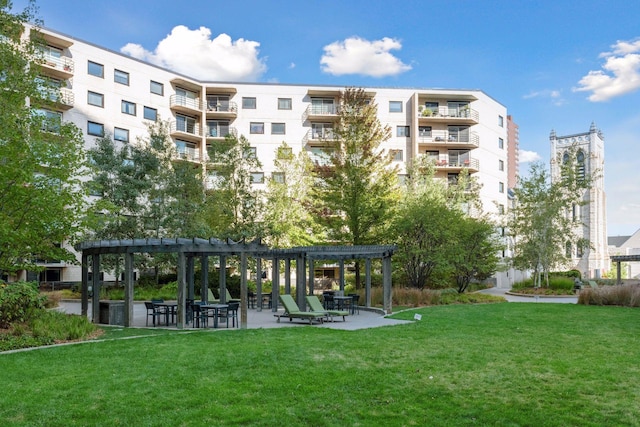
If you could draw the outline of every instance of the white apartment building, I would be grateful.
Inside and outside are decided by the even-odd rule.
[[[151,120],[170,120],[171,136],[182,159],[200,163],[207,169],[207,150],[230,133],[247,136],[264,168],[254,173],[255,185],[262,186],[271,177],[277,147],[284,141],[296,152],[306,150],[312,158],[321,161],[320,141],[330,137],[338,112],[338,96],[345,88],[340,86],[200,81],[48,29],[42,29],[47,45],[44,73],[61,87],[62,96],[55,109],[43,113],[61,115],[63,120],[74,123],[84,132],[86,148],[93,147],[96,137],[110,133],[117,142],[131,143],[147,135],[145,123]],[[392,137],[382,148],[392,153],[401,173],[406,173],[406,167],[416,156],[427,156],[435,162],[438,177],[453,181],[465,167],[483,185],[480,193],[484,213],[494,215],[507,206],[507,108],[480,90],[365,87],[377,105],[379,120],[392,128]],[[50,263],[41,279],[47,281],[75,281],[80,279],[79,267]]]

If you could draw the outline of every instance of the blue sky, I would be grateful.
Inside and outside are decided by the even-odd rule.
[[[544,0],[534,1],[516,0],[398,1],[378,0],[298,0],[244,1],[188,0],[180,2],[161,0],[38,0],[39,14],[45,26],[112,50],[123,52],[205,80],[246,81],[364,86],[481,89],[506,107],[520,127],[521,160],[539,159],[549,164],[549,133],[554,128],[559,136],[588,131],[593,120],[605,135],[605,180],[608,210],[608,235],[630,235],[640,227],[640,111],[640,0]],[[14,9],[21,9],[27,2],[14,0]],[[527,171],[528,163],[522,162],[521,172]]]

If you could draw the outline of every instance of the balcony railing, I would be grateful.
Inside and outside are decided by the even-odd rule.
[[[450,108],[446,106],[442,106],[437,108],[426,108],[422,105],[418,111],[419,118],[442,118],[465,119],[477,122],[479,121],[479,115],[478,111],[467,107]]]
[[[47,52],[42,52],[42,57],[44,61],[44,65],[54,69],[62,71],[66,73],[72,74],[74,71],[74,61],[68,57],[64,56],[57,57]]]
[[[192,161],[198,161],[200,157],[199,152],[200,151],[194,148],[183,147],[181,148],[177,148],[176,157],[177,158]]]
[[[308,116],[333,116],[338,114],[339,109],[337,105],[324,104],[322,105],[311,105],[307,108],[306,112]]]
[[[307,137],[308,140],[313,141],[334,140],[334,134],[333,129],[329,129],[325,128],[326,129],[313,129],[309,130]]]
[[[201,133],[199,123],[195,123],[180,121],[181,122],[175,121],[170,122],[170,132],[172,133],[179,132],[188,134],[196,136],[201,136]]]
[[[434,130],[432,131],[419,131],[418,138],[418,143],[428,143],[469,145],[475,147],[479,147],[479,135],[475,132],[471,132],[462,134],[460,133],[454,133],[444,130]]]
[[[434,163],[437,168],[457,168],[455,169],[467,168],[475,170],[478,170],[479,163],[478,159],[472,158],[460,158],[445,156],[437,158],[430,158]]]
[[[216,113],[216,112],[223,113],[237,113],[237,103],[230,101],[218,101],[214,99],[209,99],[208,97],[206,107],[207,112]]]
[[[170,107],[177,107],[175,106],[187,108],[193,110],[201,110],[201,104],[199,98],[193,98],[182,95],[175,94],[170,96]]]
[[[209,138],[224,138],[229,135],[237,136],[237,132],[236,128],[229,126],[207,126],[206,137]]]

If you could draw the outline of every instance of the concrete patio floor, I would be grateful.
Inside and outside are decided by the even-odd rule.
[[[335,317],[335,322],[325,322],[321,324],[314,322],[313,327],[344,330],[354,330],[410,323],[411,322],[386,318],[380,310],[372,311],[361,308],[358,314],[350,315],[346,317],[346,321],[342,321],[342,317]],[[248,309],[247,316],[247,329],[268,328],[293,327],[310,326],[308,321],[304,321],[300,319],[295,319],[291,321],[287,318],[282,318],[279,323],[271,309],[263,309],[261,312],[256,309]],[[147,311],[143,302],[134,302],[134,310],[133,327],[146,327],[146,315]],[[70,314],[81,314],[81,305],[79,301],[67,300],[62,300],[59,305],[58,310]],[[227,330],[225,322],[219,329],[212,329],[212,322],[209,322],[209,329],[213,331],[222,330]],[[281,314],[284,312],[281,308],[277,313]],[[175,325],[170,325],[169,328],[175,329]],[[149,327],[151,327],[151,319],[149,319]],[[190,324],[186,329],[192,329]],[[156,327],[166,327],[163,325]]]

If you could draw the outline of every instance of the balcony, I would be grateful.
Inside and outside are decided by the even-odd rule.
[[[58,110],[68,110],[72,108],[74,104],[74,96],[73,92],[69,89],[65,88],[53,89],[55,88],[41,88],[40,91],[45,104],[52,104],[52,108]]]
[[[312,104],[306,109],[305,113],[305,117],[310,120],[318,120],[337,119],[339,111],[338,105],[325,104],[317,105]]]
[[[236,128],[230,126],[226,126],[207,126],[206,139],[224,139],[228,135],[237,136],[237,132]]]
[[[465,108],[450,108],[446,106],[441,106],[437,108],[425,108],[424,106],[420,106],[418,112],[419,123],[448,123],[467,124],[471,125],[479,123],[479,115],[478,111],[467,107]]]
[[[200,157],[199,150],[195,148],[185,147],[178,147],[175,155],[175,159],[178,159],[190,161],[199,161]]]
[[[74,62],[71,58],[64,56],[55,56],[48,52],[42,52],[42,73],[63,80],[71,79],[74,74]]]
[[[208,118],[236,118],[238,109],[236,103],[231,101],[221,101],[217,100],[217,97],[207,97],[206,110]]]
[[[444,130],[435,130],[431,131],[419,131],[418,136],[418,143],[433,146],[438,146],[454,148],[466,148],[473,149],[479,147],[479,135],[475,132],[462,133],[456,132],[451,132]]]
[[[479,171],[479,161],[474,158],[458,158],[450,156],[442,156],[444,157],[435,158],[431,159],[435,164],[436,169],[445,171],[450,172],[458,172],[464,169],[468,169],[471,173]]]
[[[170,132],[171,136],[198,142],[201,140],[201,131],[199,123],[193,123],[181,121],[172,121],[170,124]]]
[[[321,129],[310,129],[306,136],[306,142],[321,142],[335,139],[334,138],[334,134],[333,129],[327,128],[323,128],[325,129],[319,128]]]
[[[196,112],[200,113],[201,109],[201,105],[200,98],[193,98],[182,95],[175,94],[170,96],[170,108],[175,111],[190,113]]]

